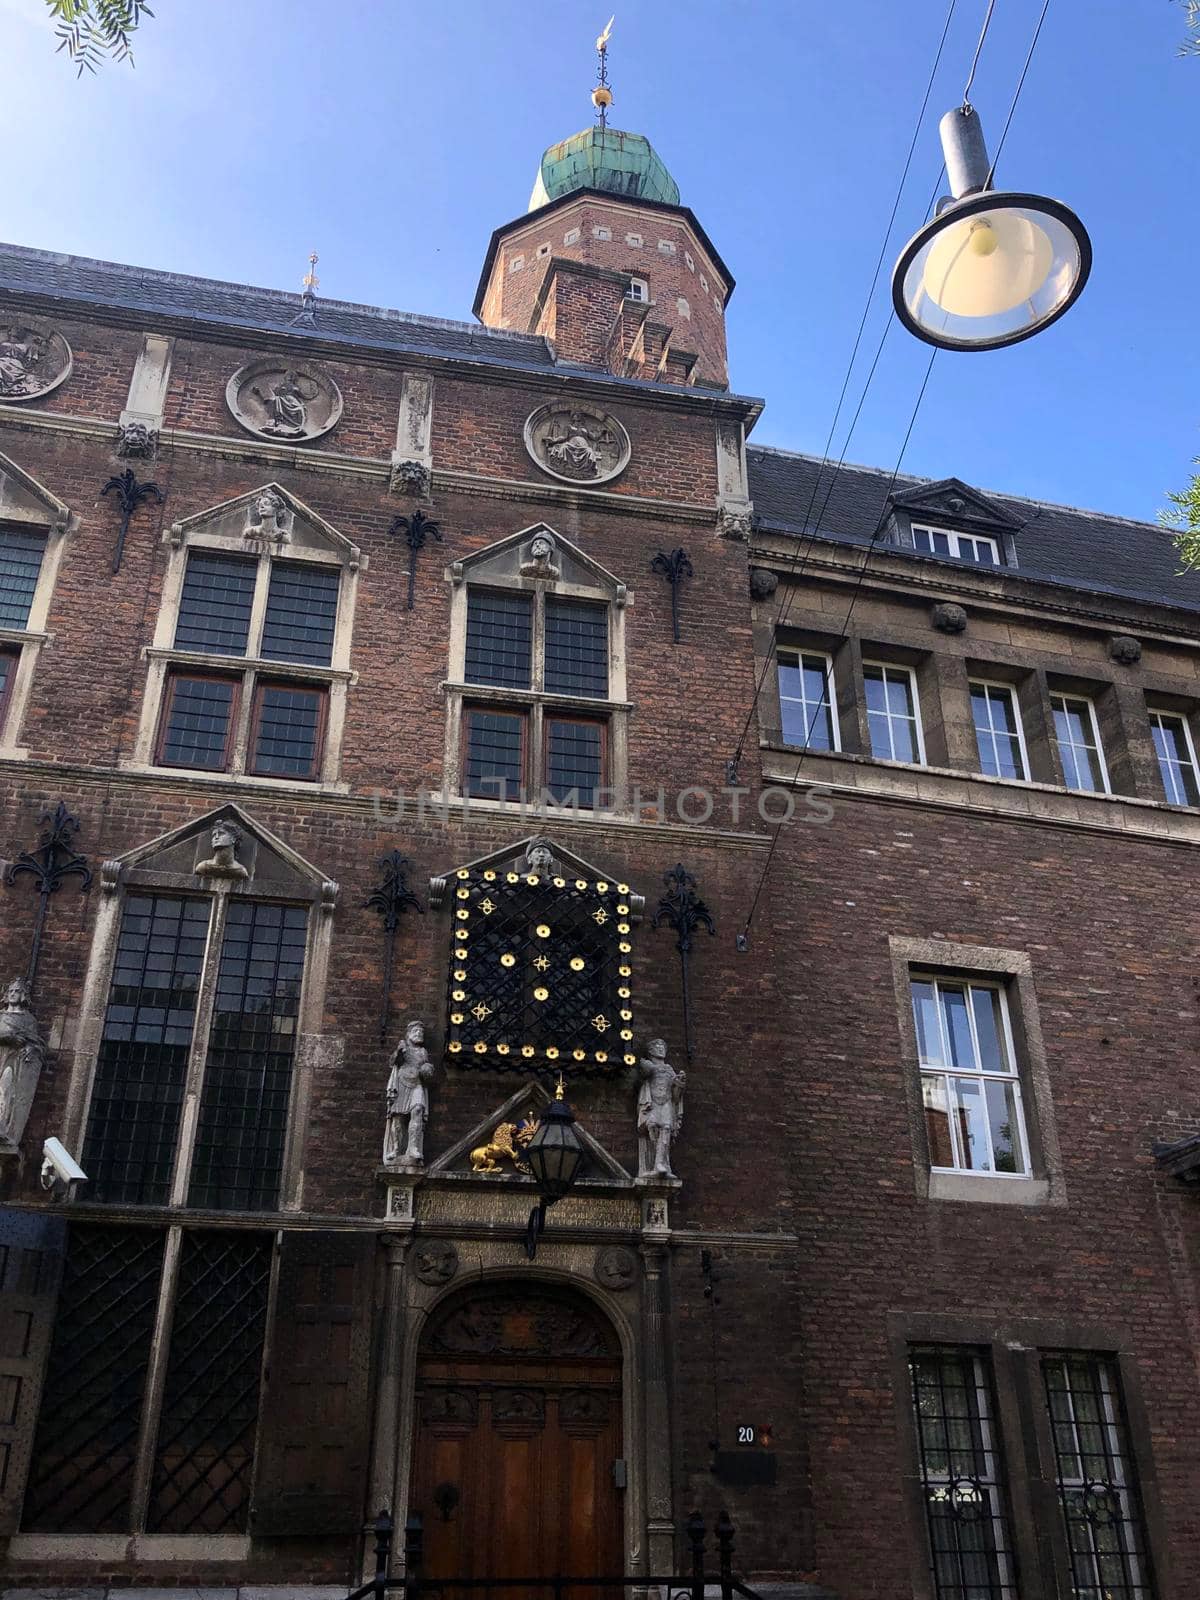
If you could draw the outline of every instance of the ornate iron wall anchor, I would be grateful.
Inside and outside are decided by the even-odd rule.
[[[380,1042],[386,1042],[394,961],[395,938],[402,913],[411,908],[423,915],[425,909],[417,895],[408,889],[406,878],[412,862],[395,849],[380,859],[381,879],[363,903],[365,907],[381,913],[384,938],[384,979],[379,1030]]]
[[[414,588],[417,557],[429,537],[441,543],[440,525],[429,518],[418,508],[411,516],[401,515],[394,518],[389,530],[392,535],[403,532],[409,551],[407,609],[412,610],[414,606]]]
[[[111,569],[115,575],[120,569],[128,527],[134,511],[146,500],[152,500],[158,504],[163,504],[164,494],[154,482],[140,483],[132,469],[128,467],[124,473],[110,478],[100,492],[102,498],[115,491],[121,514],[121,521]]]
[[[42,813],[41,822],[43,831],[38,846],[32,851],[21,852],[7,869],[4,880],[11,887],[22,874],[32,876],[39,899],[26,978],[31,991],[35,981],[49,899],[69,876],[81,877],[81,892],[86,892],[91,885],[92,873],[86,858],[74,849],[74,837],[81,825],[60,800],[52,811],[48,808]]]
[[[683,547],[676,547],[669,555],[660,551],[651,561],[651,570],[666,577],[671,587],[671,600],[673,635],[673,642],[678,644],[680,640],[679,595],[683,579],[694,575],[693,567]]]
[[[711,936],[716,934],[715,920],[697,891],[695,877],[680,863],[663,876],[668,892],[660,900],[650,925],[656,929],[665,921],[677,933],[676,948],[680,956],[686,1056],[690,1064],[692,1058],[692,1046],[690,1008],[689,964],[693,943],[693,935],[698,927],[704,927]]]

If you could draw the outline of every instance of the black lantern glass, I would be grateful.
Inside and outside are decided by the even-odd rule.
[[[540,1193],[549,1201],[560,1199],[571,1189],[584,1162],[584,1152],[574,1126],[575,1114],[562,1096],[563,1090],[560,1084],[557,1098],[546,1107],[541,1116],[538,1128],[525,1152],[525,1158],[532,1171]]]

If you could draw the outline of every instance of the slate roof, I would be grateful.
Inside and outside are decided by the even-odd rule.
[[[1022,575],[1099,594],[1116,596],[1200,612],[1200,572],[1183,573],[1168,531],[1150,523],[980,489],[1016,520],[1017,571]],[[766,530],[799,534],[811,533],[838,543],[868,544],[887,510],[891,471],[846,463],[834,479],[834,463],[823,466],[819,458],[753,445],[747,449],[749,484],[758,523]],[[888,552],[962,571],[959,563],[889,546]],[[933,480],[899,475],[894,486],[897,493],[920,488]]]
[[[115,308],[339,342],[395,351],[472,360],[531,370],[558,370],[551,345],[544,337],[317,297],[315,323],[296,323],[301,307],[300,294],[142,268],[0,243],[0,291],[51,297],[85,306]]]

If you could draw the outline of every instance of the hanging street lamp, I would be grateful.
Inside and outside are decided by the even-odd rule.
[[[1025,193],[996,191],[990,187],[992,174],[978,114],[967,102],[941,118],[940,132],[951,196],[939,202],[937,214],[908,242],[894,269],[892,283],[894,308],[902,324],[920,340],[948,350],[999,349],[1033,336],[1062,316],[1080,295],[1091,270],[1092,246],[1083,222],[1068,208],[1054,199]]]
[[[542,1112],[537,1130],[526,1149],[525,1159],[532,1171],[541,1199],[530,1213],[525,1242],[526,1256],[531,1261],[535,1258],[538,1240],[544,1228],[547,1209],[570,1191],[584,1163],[585,1153],[575,1128],[575,1115],[564,1097],[564,1085],[560,1075],[555,1097]]]

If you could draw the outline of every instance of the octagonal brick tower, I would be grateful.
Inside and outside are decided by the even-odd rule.
[[[644,136],[596,126],[548,148],[541,159],[527,214],[494,231],[473,309],[486,326],[545,334],[554,340],[560,360],[623,375],[723,389],[729,386],[724,315],[735,281],[691,210],[681,203],[677,184]]]

